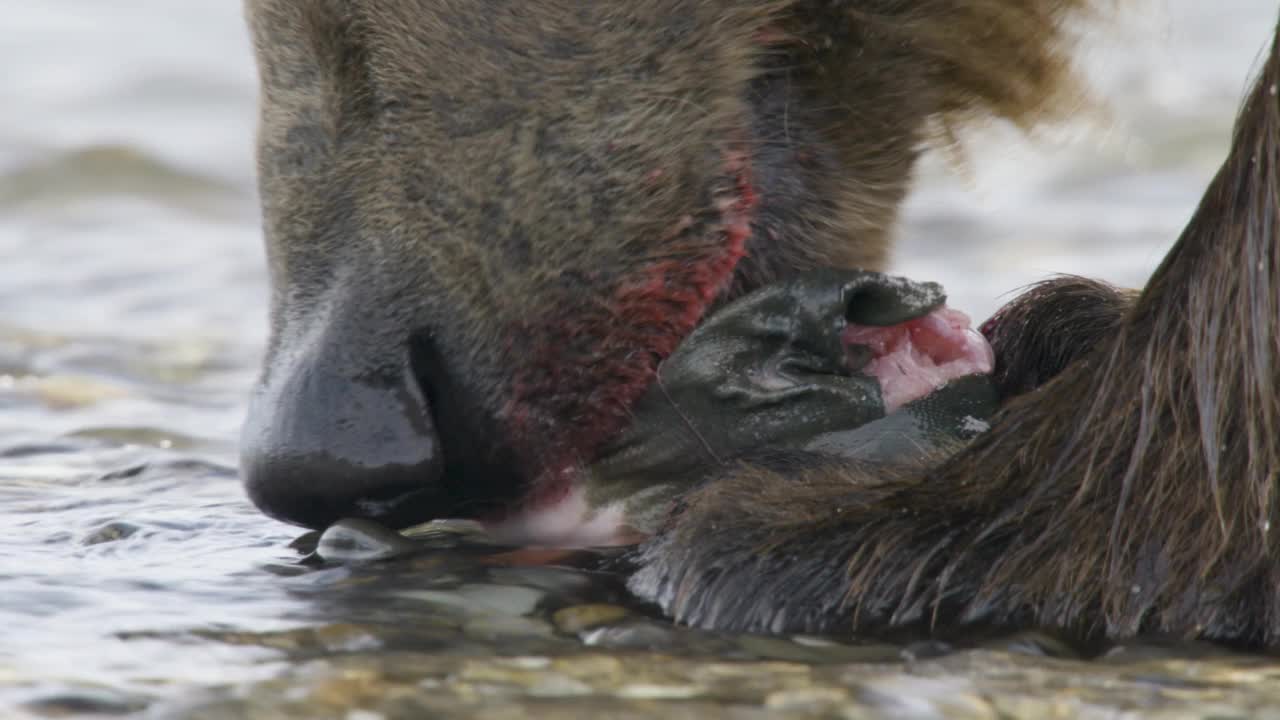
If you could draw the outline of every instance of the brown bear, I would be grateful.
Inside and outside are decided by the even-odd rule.
[[[873,629],[912,623],[1048,624],[1119,636],[1147,630],[1273,643],[1270,518],[1277,467],[1277,288],[1274,58],[1242,118],[1234,152],[1185,236],[1140,298],[1077,279],[1048,283],[1016,302],[985,326],[991,352],[942,303],[938,288],[878,275],[917,156],[931,139],[948,139],[969,119],[992,115],[1030,126],[1073,95],[1064,27],[1089,4],[1084,0],[604,0],[588,3],[391,0],[249,0],[247,6],[262,78],[259,173],[272,282],[272,342],[244,432],[243,470],[250,497],[269,515],[314,528],[351,515],[401,525],[442,517],[477,517],[511,540],[562,543],[646,541],[631,587],[689,623],[747,629]],[[910,336],[911,383],[885,379]]]

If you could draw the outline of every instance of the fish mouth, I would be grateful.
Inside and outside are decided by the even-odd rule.
[[[951,381],[965,376],[990,374],[994,368],[994,352],[984,336],[972,327],[969,315],[943,305],[920,317],[892,325],[880,326],[849,323],[842,334],[851,367],[856,372],[874,378],[880,383],[885,413],[889,414],[906,404],[929,395]]]

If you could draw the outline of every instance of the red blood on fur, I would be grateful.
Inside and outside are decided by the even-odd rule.
[[[619,282],[606,300],[574,296],[567,299],[581,304],[528,320],[513,332],[509,351],[525,358],[514,363],[510,397],[502,413],[512,445],[535,480],[524,500],[525,508],[543,506],[561,500],[571,488],[575,470],[593,457],[603,443],[623,430],[630,419],[630,409],[654,380],[658,366],[697,325],[713,301],[729,286],[737,264],[744,255],[752,214],[758,200],[750,181],[748,158],[744,152],[731,152],[726,159],[726,172],[736,182],[732,192],[711,200],[721,216],[711,227],[695,229],[691,217],[680,220],[672,230],[673,238],[698,233],[681,243],[663,243],[663,257],[651,260]]]

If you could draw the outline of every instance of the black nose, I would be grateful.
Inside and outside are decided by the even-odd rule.
[[[297,360],[271,363],[252,401],[242,436],[242,474],[249,497],[265,513],[282,521],[321,529],[342,517],[372,518],[396,528],[441,516],[447,504],[441,479],[442,457],[427,400],[407,369],[367,372],[357,379],[332,371],[323,361]]]

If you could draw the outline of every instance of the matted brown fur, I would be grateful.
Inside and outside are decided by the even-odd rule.
[[[269,485],[294,415],[310,413],[289,377],[327,377],[324,402],[343,408],[342,381],[390,388],[412,374],[421,379],[443,450],[445,482],[462,505],[437,512],[460,512],[509,488],[499,475],[527,483],[572,472],[626,425],[632,404],[652,381],[656,366],[713,306],[755,287],[821,266],[880,268],[921,146],[981,115],[1029,126],[1072,91],[1066,61],[1068,16],[1087,7],[1087,0],[632,0],[485,2],[479,0],[246,0],[262,81],[259,171],[273,288],[271,345],[245,451],[251,490],[275,515],[312,525],[332,521],[330,514],[293,513]],[[310,468],[284,490],[304,493]],[[327,432],[351,432],[336,420]],[[342,446],[321,437],[318,448]]]
[[[936,469],[867,467],[831,458],[795,456],[732,469],[687,499],[665,533],[647,547],[632,587],[684,622],[740,629],[876,631],[907,624],[943,630],[967,623],[1061,628],[1089,637],[1157,633],[1269,646],[1280,645],[1280,518],[1276,505],[1280,468],[1280,98],[1280,46],[1274,46],[1238,120],[1229,156],[1182,236],[1136,301],[1075,279],[1057,280],[1032,292],[1045,318],[1063,312],[1059,327],[1069,329],[1077,312],[1089,351],[1046,385],[1013,400],[977,442]],[[998,349],[1006,362],[1018,351],[1017,321],[1029,311],[1025,302],[1006,317]]]
[[[1127,310],[1138,295],[1137,291],[1121,289],[1099,281],[1073,276],[1063,276],[1034,285],[1002,308],[982,325],[981,330],[996,352],[997,363],[992,376],[1000,397],[1012,397],[1036,389],[1119,332]]]

